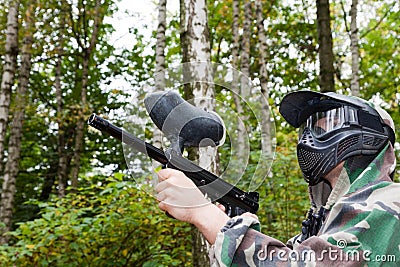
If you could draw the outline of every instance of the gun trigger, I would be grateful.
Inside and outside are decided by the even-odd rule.
[[[173,149],[170,148],[166,149],[164,153],[167,159],[167,162],[164,166],[163,164],[163,168],[169,168],[169,166],[168,166],[172,158],[172,150]]]
[[[232,209],[230,205],[228,204],[222,204],[225,208],[225,212],[230,218],[232,214]]]

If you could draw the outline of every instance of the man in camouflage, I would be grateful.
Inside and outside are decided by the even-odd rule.
[[[302,224],[302,233],[289,240],[286,244],[260,232],[260,225],[256,216],[248,213],[230,219],[221,209],[214,205],[201,205],[206,203],[203,195],[184,174],[175,170],[165,169],[159,172],[159,183],[156,188],[158,193],[159,207],[169,213],[177,219],[194,224],[204,235],[212,245],[210,256],[212,266],[396,266],[400,262],[400,185],[393,182],[395,165],[394,144],[395,138],[393,121],[385,111],[362,99],[331,93],[324,94],[308,91],[299,91],[286,95],[280,106],[280,112],[289,124],[299,129],[299,138],[297,153],[300,167],[309,186],[311,207],[307,218]],[[193,188],[190,198],[190,203],[199,203],[196,208],[188,209],[167,203],[186,202],[185,196],[176,192],[177,187]]]

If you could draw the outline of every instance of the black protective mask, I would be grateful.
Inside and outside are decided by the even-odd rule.
[[[360,126],[357,121],[356,111],[348,107],[343,107],[323,112],[312,114],[300,128],[300,134],[297,149],[298,162],[305,179],[310,185],[314,185],[321,181],[321,179],[341,162],[352,156],[359,155],[369,155],[377,153],[381,149],[388,139],[384,134],[375,131],[371,129],[368,130]]]
[[[390,141],[393,145],[395,141],[395,136],[393,128],[383,118],[377,110],[368,102],[359,98],[337,94],[332,92],[324,93],[315,92],[307,90],[288,93],[282,100],[279,110],[286,121],[292,126],[299,129],[299,139],[297,147],[297,152],[299,164],[305,179],[311,185],[315,185],[328,173],[340,163],[354,156],[360,156],[369,158],[381,151],[386,144]],[[355,161],[365,162],[357,157]]]

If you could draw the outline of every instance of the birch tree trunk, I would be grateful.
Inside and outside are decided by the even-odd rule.
[[[239,70],[240,68],[239,63],[240,47],[239,24],[239,17],[240,11],[239,4],[239,0],[233,0],[232,6],[233,10],[232,32],[233,36],[232,53],[232,68]],[[244,102],[242,101],[241,94],[241,87],[242,81],[239,81],[238,73],[237,71],[233,71],[232,83],[233,97],[236,108],[237,113],[239,118],[243,121],[243,117],[242,115],[244,110],[242,106]],[[243,158],[243,154],[246,150],[245,145],[245,134],[246,130],[243,123],[240,121],[238,121],[237,130],[237,159],[239,160]]]
[[[245,122],[247,121],[247,117],[244,111],[244,106],[249,99],[251,90],[249,82],[250,74],[250,49],[251,27],[253,13],[251,1],[245,1],[243,6],[244,12],[243,31],[242,35],[240,51],[236,51],[234,52],[240,54],[240,72],[241,70],[240,80],[238,86],[238,95],[234,99],[239,119],[237,127],[238,136],[237,137],[237,156],[240,165],[243,161],[247,162],[247,153],[249,150],[249,146],[247,136],[247,131]],[[234,3],[233,8],[234,8],[233,12],[234,20],[238,20],[239,18],[239,8],[237,7],[238,3]],[[239,42],[239,36],[234,36],[234,42]],[[238,27],[238,22],[234,21],[235,27]]]
[[[78,184],[78,178],[80,167],[80,162],[81,154],[83,147],[84,126],[86,120],[85,116],[87,113],[87,90],[89,74],[89,65],[92,55],[94,49],[97,42],[99,27],[101,26],[104,16],[101,10],[101,1],[97,0],[94,13],[94,21],[92,33],[90,39],[88,47],[85,44],[85,40],[80,40],[80,38],[77,38],[77,42],[83,51],[82,72],[81,85],[81,98],[80,107],[78,111],[78,120],[76,130],[74,151],[73,158],[73,163],[71,173],[71,184],[73,189],[76,189]]]
[[[210,47],[210,38],[208,26],[207,9],[205,0],[184,0],[185,8],[185,19],[184,32],[185,44],[182,49],[186,50],[182,53],[188,55],[183,59],[193,63],[185,65],[189,71],[187,72],[192,78],[192,80],[202,81],[204,82],[194,82],[190,85],[194,100],[195,105],[211,111],[214,110],[215,102],[214,88],[212,82],[212,67],[209,63],[211,58]],[[215,158],[216,152],[215,148],[209,148],[200,149],[199,165],[213,172],[217,172]]]
[[[240,89],[241,97],[245,100],[249,99],[250,94],[250,90],[249,83],[248,79],[250,78],[250,48],[251,28],[251,24],[253,17],[253,12],[252,5],[251,1],[247,0],[244,4],[244,19],[243,24],[242,43],[240,57],[240,71],[244,74],[240,76],[242,80],[240,83]]]
[[[65,190],[68,173],[67,170],[67,164],[68,160],[67,155],[65,149],[65,136],[64,121],[63,106],[62,87],[61,83],[62,73],[62,64],[64,40],[65,28],[65,14],[63,10],[64,6],[62,1],[60,15],[60,35],[59,40],[56,47],[57,55],[57,59],[55,69],[55,89],[56,93],[57,113],[58,134],[57,139],[58,166],[57,171],[58,189],[58,193],[59,197],[64,197],[66,192]]]
[[[167,0],[160,0],[158,6],[158,24],[156,38],[157,38],[156,49],[156,66],[155,73],[156,71],[155,80],[155,88],[157,91],[161,91],[165,89],[165,56],[166,38],[165,34],[166,28],[166,8]],[[157,147],[162,147],[162,134],[158,127],[154,126],[153,129],[153,144]],[[154,160],[153,163],[158,165]]]
[[[260,82],[262,97],[265,97],[261,101],[261,105],[262,123],[261,121],[262,133],[262,152],[263,150],[267,156],[272,156],[272,144],[271,131],[270,110],[268,104],[269,94],[268,85],[267,87],[268,79],[268,74],[266,65],[267,61],[267,54],[268,48],[267,48],[265,31],[264,26],[264,20],[263,13],[262,4],[261,0],[256,0],[255,4],[256,6],[256,13],[258,34],[259,50],[260,77]]]
[[[233,12],[232,29],[233,40],[232,47],[232,64],[233,68],[239,68],[239,50],[240,46],[239,25],[239,11],[240,13],[239,4],[239,0],[233,0],[232,3],[232,9],[233,7],[232,14]],[[238,90],[238,85],[237,81],[238,77],[236,72],[233,72],[233,86],[232,86],[235,93],[238,93],[237,88]],[[235,100],[235,104],[237,104],[236,102]]]
[[[20,0],[9,0],[9,12],[7,16],[7,27],[5,45],[5,52],[4,59],[3,72],[1,81],[0,96],[0,173],[3,168],[3,161],[5,146],[5,139],[8,122],[9,110],[10,106],[11,98],[12,87],[14,83],[14,79],[16,68],[16,63],[18,52],[18,16]]]
[[[330,13],[329,0],[317,0],[317,29],[319,49],[319,56],[320,72],[319,83],[321,92],[331,92],[335,91],[334,84],[334,79],[333,52],[332,48],[333,46],[331,29],[330,22]]]
[[[33,41],[34,27],[33,17],[34,5],[30,3],[25,15],[25,23],[26,27],[23,42],[21,61],[21,66],[19,74],[19,82],[16,93],[15,100],[15,109],[13,113],[13,118],[8,147],[8,159],[5,167],[0,206],[0,214],[1,222],[5,223],[5,228],[0,230],[0,244],[4,244],[8,242],[9,236],[2,236],[3,233],[10,230],[12,222],[14,197],[15,193],[15,184],[19,169],[19,164],[21,147],[22,127],[24,119],[25,107],[27,104],[27,89],[29,85],[29,79],[31,68],[31,53]]]
[[[212,67],[210,63],[211,56],[210,49],[210,36],[208,26],[207,8],[205,0],[181,0],[181,36],[183,36],[182,45],[184,60],[191,62],[183,67],[189,71],[183,74],[190,74],[193,82],[189,84],[193,95],[195,105],[210,110],[214,110],[214,88],[212,84]],[[197,266],[201,267],[209,265],[208,250],[209,246],[205,239],[197,229],[193,233],[193,266]],[[208,147],[199,149],[199,165],[208,170],[215,173],[217,169],[216,152],[215,148]]]
[[[164,90],[165,86],[165,56],[166,38],[165,34],[166,28],[166,8],[167,0],[159,0],[158,9],[158,24],[156,38],[157,38],[156,49],[156,78],[155,76],[156,82],[156,90]]]
[[[351,50],[352,58],[352,68],[351,89],[352,95],[357,96],[361,95],[360,94],[359,74],[360,70],[359,54],[358,33],[357,21],[358,7],[358,0],[352,0],[351,10],[350,13],[351,17],[350,30]]]

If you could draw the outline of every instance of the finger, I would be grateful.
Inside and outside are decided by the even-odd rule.
[[[177,173],[178,171],[174,169],[168,168],[160,170],[157,174],[158,174],[159,181],[164,181],[170,178],[175,175],[177,175]]]
[[[158,181],[161,182],[167,180],[169,178],[167,174],[169,173],[165,171],[167,169],[162,169],[164,170],[161,170],[157,173],[158,177]]]
[[[224,205],[220,204],[217,204],[217,207],[224,212],[225,212],[226,209]]]
[[[248,212],[244,213],[241,215],[243,216],[251,217],[258,220],[258,216],[252,213]]]
[[[175,176],[179,177],[180,176],[185,176],[184,173],[178,170],[170,168],[165,168],[167,169],[163,169],[158,172],[159,178],[162,178],[160,179],[165,180],[171,178]]]
[[[156,195],[156,197],[157,201],[162,202],[167,198],[166,193],[163,191],[162,191]]]
[[[166,206],[165,202],[159,202],[158,206],[162,211],[166,211],[167,209],[167,204]]]
[[[161,193],[159,192],[163,191],[171,185],[166,181],[162,181],[158,183],[155,187],[155,191],[158,193]]]

